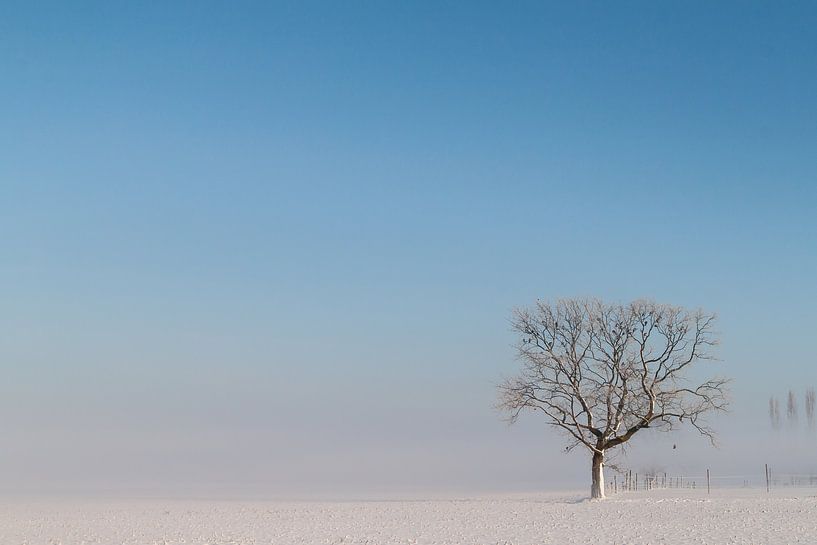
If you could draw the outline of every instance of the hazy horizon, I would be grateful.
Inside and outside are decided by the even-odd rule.
[[[691,434],[637,437],[628,454],[626,466],[725,475],[763,474],[764,462],[784,472],[816,472],[817,432],[800,423],[772,430],[767,412],[768,397],[803,392],[817,385],[817,365],[808,347],[816,317],[817,166],[811,159],[817,139],[813,27],[817,4],[708,3],[615,5],[454,4],[184,3],[165,5],[56,4],[8,3],[0,9],[0,110],[4,124],[0,168],[0,273],[4,302],[0,316],[0,494],[109,493],[298,497],[409,496],[587,488],[591,464],[586,453],[563,454],[564,439],[532,414],[509,428],[495,409],[497,383],[516,372],[510,312],[541,299],[588,296],[623,302],[642,297],[718,313],[722,343],[714,373],[733,377],[731,413],[717,418],[720,449]]]

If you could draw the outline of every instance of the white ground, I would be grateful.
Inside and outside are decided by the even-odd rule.
[[[702,490],[668,490],[620,494],[602,502],[583,501],[570,495],[477,499],[362,502],[266,502],[161,500],[73,502],[66,500],[0,502],[0,545],[107,544],[288,544],[363,543],[376,545],[397,544],[716,544],[770,544],[817,543],[817,489],[780,489],[769,495],[758,489],[714,491],[710,497]]]

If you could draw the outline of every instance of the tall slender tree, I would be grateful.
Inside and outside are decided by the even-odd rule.
[[[772,395],[769,399],[769,412],[770,422],[773,429],[778,429],[781,423],[779,407],[779,403],[777,398]]]
[[[792,390],[789,390],[787,396],[787,415],[790,425],[796,423],[798,418],[798,409],[796,396]]]

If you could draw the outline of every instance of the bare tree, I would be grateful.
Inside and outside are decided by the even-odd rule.
[[[778,429],[780,426],[780,420],[779,403],[777,399],[773,396],[769,398],[769,415],[771,424],[773,429]]]
[[[793,391],[789,389],[787,397],[787,416],[790,423],[796,423],[798,416],[798,410],[796,397]]]
[[[805,394],[805,409],[807,420],[809,427],[814,427],[815,407],[815,388],[809,388]]]
[[[513,422],[526,410],[543,413],[550,425],[560,429],[568,438],[567,452],[581,444],[592,454],[592,499],[605,497],[603,469],[608,450],[623,445],[642,429],[670,430],[678,424],[687,423],[714,442],[714,432],[703,419],[708,412],[726,410],[726,379],[716,378],[693,383],[687,377],[687,371],[697,362],[714,359],[710,351],[717,343],[713,315],[643,300],[624,305],[608,304],[598,300],[570,299],[552,303],[538,302],[534,308],[515,310],[512,320],[513,329],[519,334],[517,353],[522,366],[521,373],[500,386],[500,406]]]

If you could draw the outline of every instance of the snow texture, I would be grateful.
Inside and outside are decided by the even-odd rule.
[[[319,502],[273,502],[150,500],[128,501],[3,501],[0,505],[0,545],[135,544],[248,544],[370,544],[374,545],[399,544],[618,544],[766,544],[817,543],[817,489],[779,489],[768,495],[762,489],[718,490],[707,496],[705,490],[660,490],[619,494],[604,501],[586,501],[577,496],[562,495],[446,500]]]

